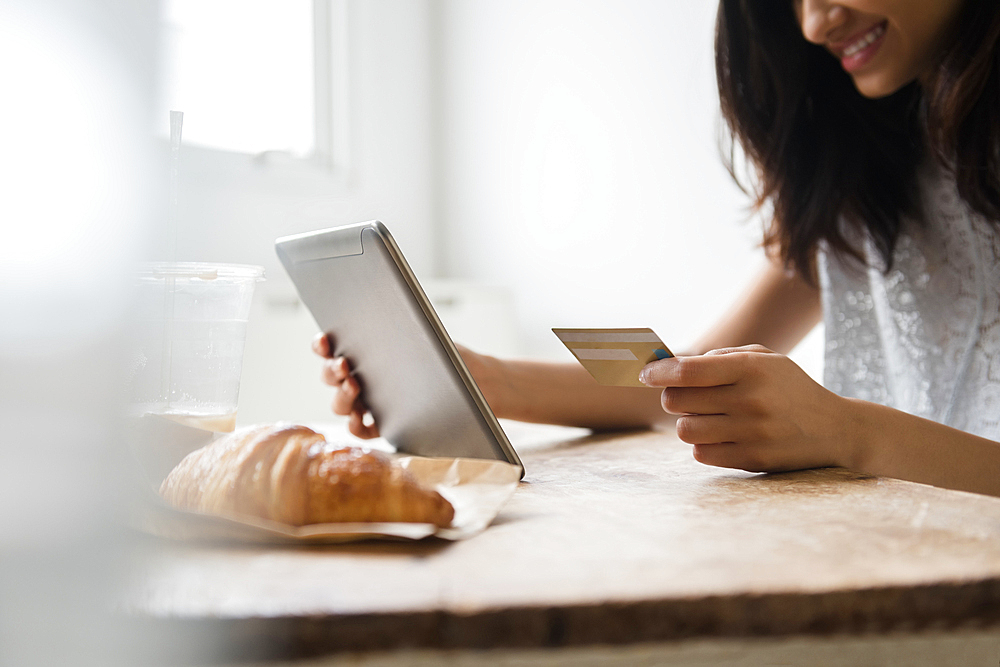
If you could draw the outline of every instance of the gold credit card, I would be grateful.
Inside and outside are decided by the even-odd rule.
[[[592,329],[568,329],[552,328],[556,335],[598,383],[605,385],[631,387],[646,387],[638,380],[641,369],[650,362],[674,356],[655,333],[649,328]]]

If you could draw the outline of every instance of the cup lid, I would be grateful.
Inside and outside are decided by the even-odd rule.
[[[251,279],[255,281],[264,280],[264,267],[254,265],[232,264],[222,264],[203,262],[148,262],[140,265],[138,274],[140,278],[192,278],[206,280],[213,280],[221,278]]]

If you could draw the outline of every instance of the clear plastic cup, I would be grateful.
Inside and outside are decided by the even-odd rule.
[[[185,262],[145,264],[140,271],[135,309],[135,343],[137,348],[133,363],[130,383],[132,398],[140,416],[153,415],[207,431],[224,432],[234,430],[248,316],[256,283],[263,279],[264,268],[258,266]]]

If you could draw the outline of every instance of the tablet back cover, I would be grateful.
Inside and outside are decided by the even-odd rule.
[[[378,424],[381,435],[400,450],[426,456],[468,457],[505,460],[521,464],[484,400],[486,416],[472,394],[479,393],[470,376],[461,373],[449,354],[447,333],[431,324],[437,318],[384,227],[375,221],[279,239],[276,245],[277,253],[321,330],[331,335],[336,355],[345,355],[358,375],[364,398]],[[413,285],[407,284],[407,273]]]

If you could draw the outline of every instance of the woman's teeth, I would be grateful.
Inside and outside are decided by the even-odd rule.
[[[843,57],[849,57],[854,55],[872,43],[884,34],[886,28],[884,23],[877,25],[855,42],[843,50]]]

